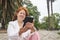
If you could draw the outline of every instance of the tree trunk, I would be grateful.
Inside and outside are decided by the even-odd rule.
[[[22,6],[22,4],[21,4],[23,0],[20,0],[20,3],[19,0],[17,0],[18,7]]]
[[[0,4],[2,4],[2,0],[0,0]]]
[[[53,4],[54,0],[51,0],[51,28],[53,31],[54,27],[54,21],[53,10]]]
[[[50,13],[49,4],[49,0],[47,0],[47,5],[48,17],[48,30],[50,27]]]
[[[6,14],[7,6],[7,0],[2,0],[2,11],[3,9],[2,18],[2,29],[5,29],[5,19],[6,15],[4,14]]]
[[[53,15],[53,3],[52,2],[54,1],[51,0],[51,15]]]

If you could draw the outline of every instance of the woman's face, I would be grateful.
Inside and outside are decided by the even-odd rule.
[[[19,11],[19,13],[17,15],[17,19],[21,21],[23,21],[24,20],[26,16],[26,12],[23,10]]]

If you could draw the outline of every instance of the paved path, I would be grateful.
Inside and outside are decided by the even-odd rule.
[[[57,33],[60,31],[51,31],[41,30],[39,31],[40,37],[40,39],[43,40],[60,40],[60,35]]]
[[[7,34],[5,33],[0,33],[0,40],[7,40]]]
[[[60,31],[48,31],[44,30],[40,30],[38,31],[40,35],[40,39],[43,40],[60,40],[60,35],[56,34]],[[7,34],[5,33],[0,33],[0,40],[7,40]]]

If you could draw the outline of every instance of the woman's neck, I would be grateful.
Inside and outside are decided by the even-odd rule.
[[[18,23],[21,24],[24,22],[19,20],[18,19]]]
[[[23,26],[23,21],[18,20],[18,24],[20,28],[21,27]]]

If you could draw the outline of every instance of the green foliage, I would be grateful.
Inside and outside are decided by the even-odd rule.
[[[47,23],[45,22],[44,22],[40,24],[40,29],[47,29],[48,27]]]
[[[60,22],[60,14],[56,13],[54,14],[55,20],[55,29],[60,29],[60,24],[59,26]]]
[[[57,33],[60,35],[60,32]]]
[[[57,30],[60,29],[60,24],[59,26],[60,20],[60,14],[58,13],[54,13],[53,16],[50,16],[50,24],[51,30],[52,28]],[[48,23],[48,17],[45,17],[41,20],[44,22],[41,23],[41,27],[39,28],[48,29],[49,28]],[[53,20],[52,21],[52,19],[53,19]]]
[[[35,19],[35,27],[38,29],[40,25],[39,20],[40,13],[38,12],[37,7],[38,6],[33,6],[33,5],[29,0],[25,0],[23,3],[23,6],[25,4],[26,5],[29,12],[30,16],[33,16]]]
[[[1,22],[2,14],[2,4],[0,4],[0,20]]]
[[[6,13],[4,13],[5,14],[5,18],[4,19],[5,19],[5,25],[7,25],[9,21],[11,21],[12,20],[12,17],[14,13],[17,9],[20,6],[26,5],[29,12],[30,16],[34,16],[35,19],[35,25],[36,27],[39,27],[40,24],[38,19],[39,19],[39,15],[41,14],[38,12],[37,7],[32,5],[33,5],[30,0],[24,0],[23,2],[22,0],[8,0],[6,1],[7,5],[5,4],[6,5]],[[0,17],[1,17],[1,15],[2,15],[2,18],[4,15],[2,15],[3,13],[2,13],[3,10],[1,10],[2,9],[2,5],[0,5],[0,14],[1,14]],[[1,18],[0,18],[1,19]]]

